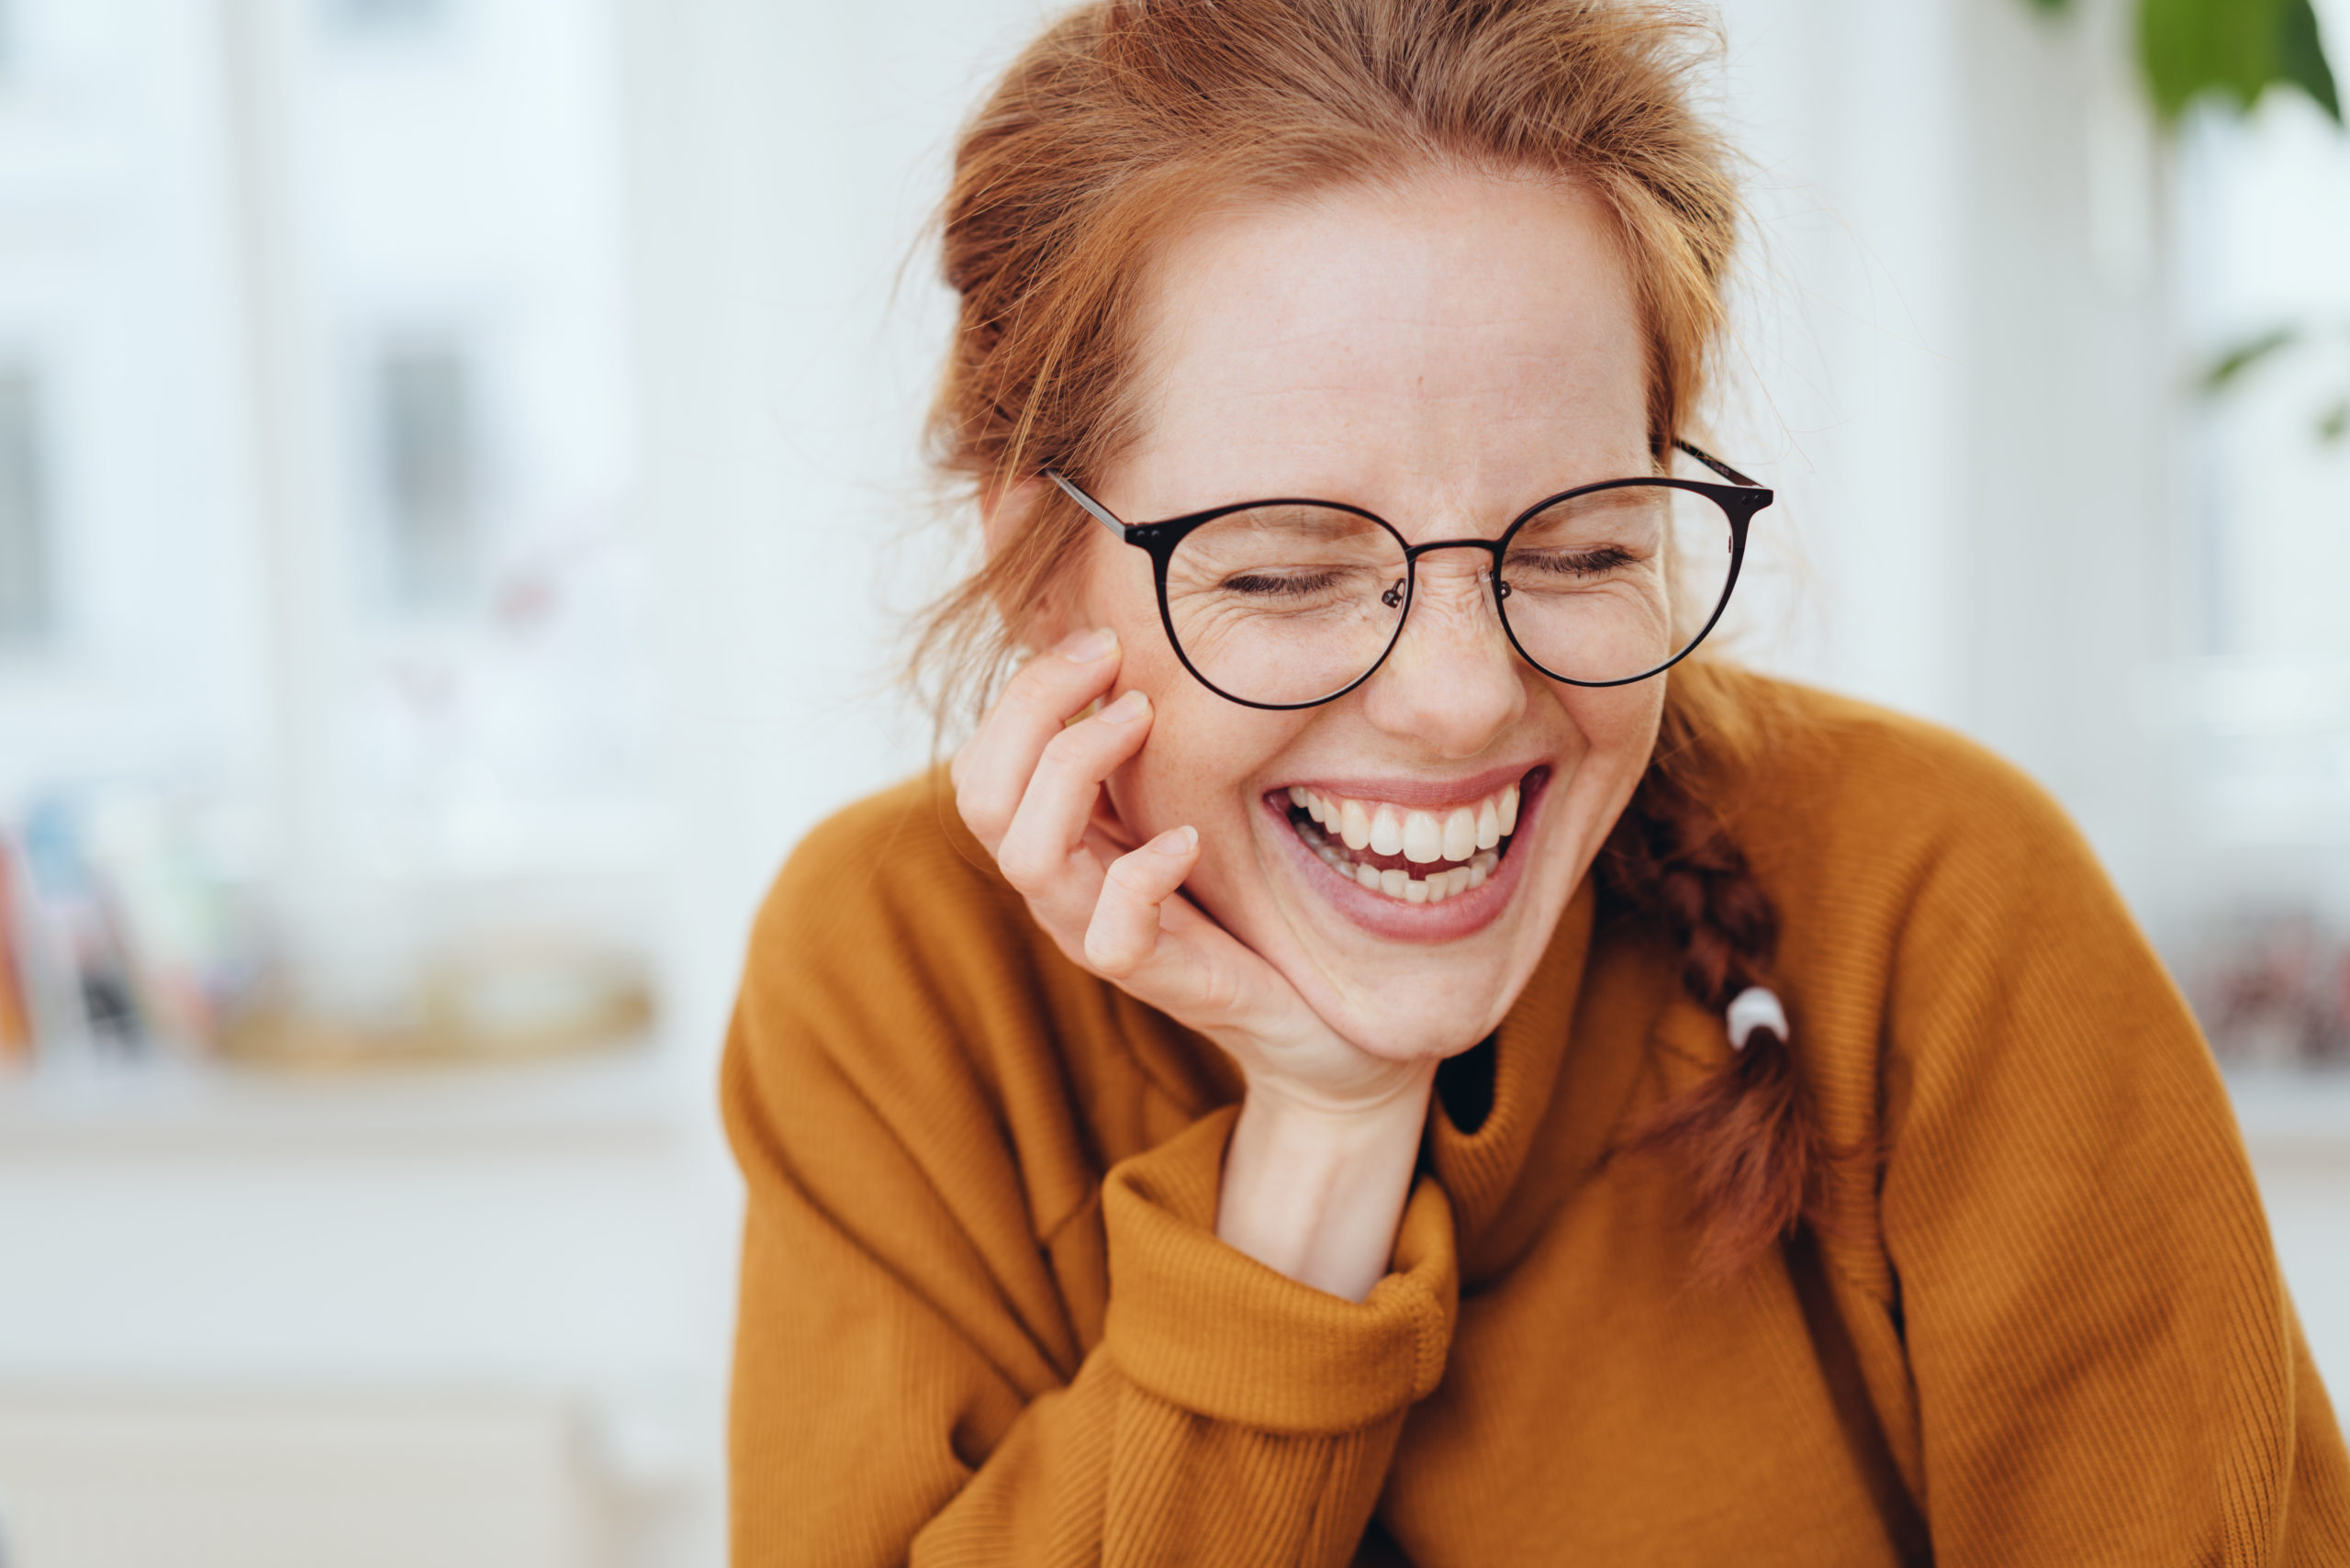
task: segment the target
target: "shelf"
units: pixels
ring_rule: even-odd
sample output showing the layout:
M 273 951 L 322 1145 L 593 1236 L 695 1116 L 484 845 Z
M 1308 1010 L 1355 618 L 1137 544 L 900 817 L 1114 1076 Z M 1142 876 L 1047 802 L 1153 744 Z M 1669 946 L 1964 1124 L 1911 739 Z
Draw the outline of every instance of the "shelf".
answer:
M 211 1150 L 227 1153 L 351 1149 L 383 1153 L 464 1146 L 666 1144 L 688 1136 L 713 1116 L 714 1086 L 691 1095 L 674 1058 L 649 1040 L 585 1055 L 524 1063 L 302 1073 L 209 1064 L 155 1061 L 40 1070 L 0 1081 L 0 1161 L 17 1157 Z
M 606 1051 L 547 1061 L 463 1068 L 420 1068 L 310 1074 L 173 1062 L 43 1070 L 0 1080 L 0 1158 L 173 1150 L 357 1149 L 382 1152 L 426 1148 L 633 1144 L 648 1148 L 711 1134 L 716 1087 L 706 1070 L 688 1070 L 656 1041 L 648 1040 Z M 2350 1165 L 2350 1070 L 2322 1072 L 2236 1070 L 2226 1080 L 2247 1146 L 2256 1160 Z

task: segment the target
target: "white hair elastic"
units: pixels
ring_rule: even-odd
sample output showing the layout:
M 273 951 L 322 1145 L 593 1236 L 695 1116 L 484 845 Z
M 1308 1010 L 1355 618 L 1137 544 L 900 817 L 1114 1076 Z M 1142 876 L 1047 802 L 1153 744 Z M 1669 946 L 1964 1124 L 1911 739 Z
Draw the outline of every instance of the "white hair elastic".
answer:
M 1750 987 L 1740 993 L 1730 1002 L 1725 1013 L 1730 1047 L 1736 1051 L 1743 1048 L 1751 1034 L 1757 1028 L 1769 1028 L 1783 1043 L 1791 1036 L 1782 1003 L 1772 991 L 1761 987 Z

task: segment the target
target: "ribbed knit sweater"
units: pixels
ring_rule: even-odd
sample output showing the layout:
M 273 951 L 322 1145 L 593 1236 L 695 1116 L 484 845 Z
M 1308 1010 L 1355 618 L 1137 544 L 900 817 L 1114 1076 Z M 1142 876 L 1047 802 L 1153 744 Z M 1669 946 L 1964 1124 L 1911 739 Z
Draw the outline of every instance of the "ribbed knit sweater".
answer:
M 1582 890 L 1488 1050 L 1491 1092 L 1438 1096 L 1387 1275 L 1359 1305 L 1286 1279 L 1214 1235 L 1220 1165 L 1241 1084 L 1214 1047 L 1064 959 L 960 823 L 936 772 L 846 810 L 794 854 L 758 918 L 723 1067 L 723 1108 L 749 1191 L 731 1426 L 733 1540 L 738 1564 L 2350 1564 L 2350 1459 L 2288 1302 L 2222 1081 L 2176 990 L 2064 814 L 2015 771 L 1945 732 L 1816 693 L 1785 690 L 1785 719 L 1722 793 L 1730 825 L 1783 917 L 1778 978 L 1807 1092 L 1831 1140 L 1882 1151 L 1830 1193 L 1832 1216 L 1724 1286 L 1691 1282 L 1695 1223 L 1677 1167 L 1617 1148 L 1659 1102 L 1729 1059 L 1723 1024 L 1684 995 L 1665 935 Z

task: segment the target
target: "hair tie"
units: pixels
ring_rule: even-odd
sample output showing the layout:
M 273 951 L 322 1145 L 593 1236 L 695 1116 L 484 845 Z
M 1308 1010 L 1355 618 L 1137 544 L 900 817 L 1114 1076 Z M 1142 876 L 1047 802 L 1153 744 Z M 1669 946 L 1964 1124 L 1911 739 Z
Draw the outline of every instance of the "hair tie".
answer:
M 1738 994 L 1728 1005 L 1726 1016 L 1729 1043 L 1733 1050 L 1742 1050 L 1751 1034 L 1758 1028 L 1769 1028 L 1783 1043 L 1789 1038 L 1790 1033 L 1785 1012 L 1779 1000 L 1772 991 L 1762 987 L 1750 987 Z

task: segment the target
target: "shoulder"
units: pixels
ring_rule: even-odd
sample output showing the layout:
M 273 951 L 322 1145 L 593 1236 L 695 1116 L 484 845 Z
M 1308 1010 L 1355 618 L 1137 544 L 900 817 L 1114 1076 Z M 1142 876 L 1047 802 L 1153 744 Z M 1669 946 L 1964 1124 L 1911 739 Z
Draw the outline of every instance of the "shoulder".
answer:
M 2110 894 L 2103 872 L 2067 814 L 2044 789 L 2013 764 L 1951 729 L 1857 700 L 1743 672 L 1714 671 L 1714 705 L 1737 711 L 1737 729 L 1707 773 L 1717 807 L 1774 892 L 1799 902 L 1835 901 L 1895 883 L 1912 897 L 1986 879 L 2015 894 L 2061 888 Z
M 899 1050 L 925 1036 L 969 1040 L 976 1014 L 1000 1014 L 1033 996 L 1039 969 L 1061 961 L 983 848 L 961 823 L 943 768 L 935 768 L 844 808 L 811 829 L 786 859 L 757 912 L 748 944 L 738 1021 L 766 1034 L 812 1034 L 824 1039 L 889 1040 Z
M 721 1106 L 746 1176 L 793 1169 L 800 1182 L 828 1190 L 834 1170 L 875 1170 L 908 1160 L 927 1172 L 953 1167 L 965 1183 L 980 1179 L 964 1154 L 995 1148 L 1007 1072 L 1018 1076 L 1020 1053 L 1035 1056 L 1052 1037 L 1041 970 L 1058 960 L 984 852 L 962 827 L 939 769 L 850 805 L 811 829 L 780 868 L 754 922 L 721 1073 Z
M 1762 720 L 1718 776 L 1722 813 L 1781 916 L 1780 972 L 1813 1083 L 1829 1100 L 1852 1099 L 1836 1121 L 1848 1138 L 1882 1114 L 1888 1136 L 1958 1106 L 1993 1103 L 1984 1086 L 1998 1081 L 2038 1083 L 2048 1099 L 2065 1083 L 2079 1097 L 2078 1126 L 2114 1121 L 2115 1106 L 2193 1102 L 2180 1115 L 2208 1130 L 2225 1122 L 2208 1051 L 2176 987 L 2081 834 L 2044 789 L 1986 748 L 1935 724 L 1785 683 L 1737 677 Z
M 1212 1048 L 1066 958 L 961 822 L 943 767 L 849 806 L 811 830 L 779 871 L 754 923 L 722 1075 L 722 1107 L 746 1172 L 794 1160 L 789 1150 L 841 1150 L 884 1141 L 968 1183 L 971 1151 L 995 1149 L 1042 1233 L 1084 1202 L 1098 1177 L 1089 1150 L 1113 1158 L 1158 1140 L 1217 1101 Z
M 830 960 L 885 956 L 869 945 L 878 937 L 890 937 L 888 951 L 951 952 L 968 940 L 1002 937 L 1010 913 L 1025 913 L 986 852 L 959 821 L 943 767 L 934 768 L 839 810 L 807 833 L 778 871 L 757 913 L 751 939 L 751 960 L 799 967 L 813 953 Z

